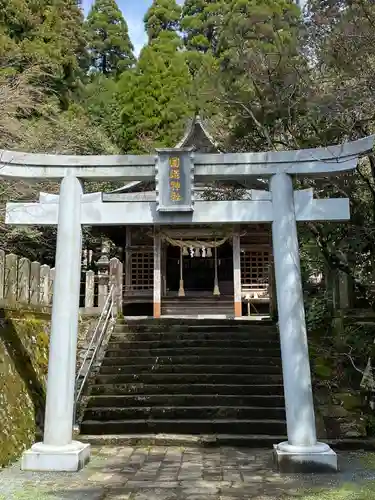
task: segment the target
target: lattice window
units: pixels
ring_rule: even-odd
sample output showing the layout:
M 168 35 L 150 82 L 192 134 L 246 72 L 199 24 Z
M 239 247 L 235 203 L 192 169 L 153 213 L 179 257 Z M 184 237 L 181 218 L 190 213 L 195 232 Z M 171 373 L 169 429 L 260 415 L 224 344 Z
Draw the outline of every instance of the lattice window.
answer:
M 131 256 L 131 288 L 134 290 L 148 290 L 153 289 L 154 269 L 154 254 L 151 252 L 134 252 Z
M 265 250 L 253 251 L 255 250 L 245 250 L 241 252 L 241 281 L 242 287 L 249 289 L 264 289 L 268 288 L 270 268 L 270 255 L 269 251 Z

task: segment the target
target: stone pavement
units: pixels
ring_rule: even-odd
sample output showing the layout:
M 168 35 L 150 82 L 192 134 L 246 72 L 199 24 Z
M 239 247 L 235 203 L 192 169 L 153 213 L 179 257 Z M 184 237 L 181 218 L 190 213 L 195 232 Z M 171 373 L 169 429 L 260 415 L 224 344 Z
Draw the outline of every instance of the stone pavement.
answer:
M 0 471 L 0 500 L 191 500 L 233 500 L 246 499 L 269 500 L 297 497 L 302 490 L 314 488 L 332 488 L 348 482 L 359 482 L 366 479 L 375 479 L 375 470 L 366 469 L 364 460 L 375 455 L 366 453 L 344 453 L 340 455 L 341 472 L 334 475 L 281 475 L 273 471 L 271 454 L 269 450 L 249 450 L 241 448 L 224 448 L 148 447 L 103 446 L 93 448 L 91 462 L 86 468 L 78 473 L 38 473 L 22 472 L 18 463 Z

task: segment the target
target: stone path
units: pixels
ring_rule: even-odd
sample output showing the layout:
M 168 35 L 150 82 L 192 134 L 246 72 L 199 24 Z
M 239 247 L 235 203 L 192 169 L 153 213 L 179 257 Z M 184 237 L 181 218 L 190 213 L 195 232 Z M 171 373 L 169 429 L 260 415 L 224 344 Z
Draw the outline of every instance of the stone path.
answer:
M 78 473 L 36 473 L 22 472 L 17 464 L 0 471 L 0 500 L 190 500 L 233 500 L 246 499 L 269 500 L 302 497 L 299 492 L 313 488 L 333 488 L 348 482 L 358 482 L 375 479 L 375 469 L 366 469 L 364 464 L 369 461 L 369 453 L 344 453 L 340 455 L 341 472 L 334 475 L 280 475 L 272 470 L 271 452 L 267 450 L 250 450 L 239 448 L 207 448 L 203 449 L 178 447 L 118 447 L 106 446 L 93 448 L 91 462 L 86 468 Z

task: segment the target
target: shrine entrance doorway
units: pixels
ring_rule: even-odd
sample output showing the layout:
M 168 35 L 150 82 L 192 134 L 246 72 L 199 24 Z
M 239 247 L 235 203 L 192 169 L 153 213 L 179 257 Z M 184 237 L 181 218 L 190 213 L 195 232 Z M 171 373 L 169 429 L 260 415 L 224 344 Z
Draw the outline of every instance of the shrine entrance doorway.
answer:
M 217 248 L 217 255 L 215 258 L 215 249 L 203 249 L 184 248 L 182 254 L 182 265 L 185 297 L 208 297 L 216 295 L 223 295 L 233 297 L 234 292 L 233 277 L 233 251 L 232 246 L 228 241 Z M 181 266 L 181 248 L 169 244 L 166 250 L 166 294 L 169 298 L 178 296 L 180 288 Z M 215 265 L 217 268 L 217 282 L 219 290 L 215 289 Z

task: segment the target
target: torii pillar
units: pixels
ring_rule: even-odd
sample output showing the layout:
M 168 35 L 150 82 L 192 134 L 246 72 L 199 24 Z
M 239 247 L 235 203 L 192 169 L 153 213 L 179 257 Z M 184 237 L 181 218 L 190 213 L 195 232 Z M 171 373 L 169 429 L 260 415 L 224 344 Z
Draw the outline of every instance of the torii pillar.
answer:
M 75 391 L 76 352 L 78 327 L 82 236 L 81 231 L 81 217 L 82 187 L 80 181 L 73 174 L 62 179 L 59 201 L 57 244 L 55 266 L 56 271 L 53 292 L 52 320 L 49 353 L 47 392 L 44 435 L 44 442 L 35 444 L 23 454 L 21 466 L 23 470 L 42 471 L 61 471 L 74 472 L 82 468 L 90 459 L 90 445 L 72 440 Z
M 281 472 L 304 472 L 337 470 L 337 455 L 328 445 L 317 441 L 310 368 L 301 274 L 292 178 L 283 172 L 273 176 L 270 182 L 273 210 L 272 235 L 276 282 L 281 350 L 288 440 L 274 446 L 274 455 L 277 466 Z

